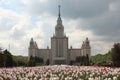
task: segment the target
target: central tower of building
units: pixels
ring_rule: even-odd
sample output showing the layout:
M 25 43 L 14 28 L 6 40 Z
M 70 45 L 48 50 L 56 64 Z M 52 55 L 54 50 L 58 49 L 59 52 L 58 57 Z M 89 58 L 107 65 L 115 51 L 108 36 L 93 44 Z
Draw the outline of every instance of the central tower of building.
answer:
M 68 39 L 65 34 L 64 31 L 64 27 L 62 23 L 60 11 L 60 5 L 58 6 L 59 12 L 58 10 L 59 13 L 58 14 L 57 25 L 55 27 L 55 34 L 51 39 L 51 54 L 52 52 L 51 56 L 50 54 L 51 58 L 50 60 L 51 64 L 69 64 L 68 61 L 69 63 L 68 59 L 69 61 L 68 56 L 69 56 L 68 51 Z

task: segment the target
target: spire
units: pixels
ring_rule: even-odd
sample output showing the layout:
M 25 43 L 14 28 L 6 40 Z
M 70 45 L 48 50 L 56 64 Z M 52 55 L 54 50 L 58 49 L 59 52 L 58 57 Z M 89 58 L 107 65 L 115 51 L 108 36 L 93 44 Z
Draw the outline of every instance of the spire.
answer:
M 31 48 L 34 47 L 34 41 L 32 37 L 30 41 L 30 46 Z
M 87 42 L 88 41 L 88 37 L 86 37 Z
M 61 24 L 62 25 L 61 15 L 60 10 L 61 6 L 59 4 L 58 7 L 58 17 L 57 24 Z
M 86 37 L 86 43 L 89 43 L 88 37 Z
M 34 42 L 33 38 L 31 38 L 30 42 Z
M 59 15 L 58 13 L 59 19 L 61 15 L 60 12 L 60 7 L 62 6 L 58 5 L 59 11 Z

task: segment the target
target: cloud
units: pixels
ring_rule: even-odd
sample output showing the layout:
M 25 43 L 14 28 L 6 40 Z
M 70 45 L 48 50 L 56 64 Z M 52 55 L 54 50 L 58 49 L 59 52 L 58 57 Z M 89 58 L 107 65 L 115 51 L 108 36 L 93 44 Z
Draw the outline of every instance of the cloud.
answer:
M 14 24 L 16 24 L 15 20 L 16 21 L 15 17 L 14 19 L 13 16 L 14 18 L 16 14 L 9 10 L 6 10 L 0 7 L 0 13 L 1 11 L 0 16 L 1 16 L 0 19 L 0 31 L 3 31 L 8 30 L 12 28 Z
M 119 36 L 120 32 L 120 22 L 119 24 L 120 18 L 120 14 L 119 14 L 120 12 L 119 7 L 120 1 L 116 1 L 116 2 L 109 4 L 109 11 L 108 11 L 104 14 L 100 16 L 95 17 L 90 19 L 86 19 L 82 20 L 82 25 L 81 27 L 77 26 L 76 28 L 82 29 L 81 28 L 84 30 L 90 30 L 95 34 L 99 36 L 103 36 L 104 38 L 104 40 L 111 41 L 116 41 L 120 40 Z M 112 4 L 112 8 L 111 6 Z M 79 25 L 81 25 L 80 23 Z
M 50 1 L 45 1 L 44 3 L 39 1 L 40 0 L 33 1 L 35 0 L 32 0 L 26 3 L 26 9 L 28 12 L 29 13 L 33 15 L 41 15 L 45 13 L 46 13 L 50 14 L 54 16 L 58 15 L 56 14 L 58 10 L 57 5 L 60 3 L 62 6 L 61 10 L 62 16 L 63 17 L 66 19 L 68 18 L 73 20 L 80 19 L 79 22 L 78 26 L 75 27 L 79 28 L 77 27 L 81 28 L 84 30 L 92 30 L 96 35 L 100 35 L 108 37 L 112 36 L 117 36 L 115 35 L 119 34 L 120 30 L 119 28 L 120 24 L 119 23 L 120 19 L 119 15 L 120 16 L 119 6 L 120 2 L 119 0 L 113 0 L 115 1 L 109 0 L 78 0 L 68 0 L 62 1 L 62 0 L 57 3 L 58 2 L 54 0 Z M 83 25 L 80 27 L 79 26 L 79 25 Z M 114 37 L 116 38 L 118 37 Z
M 95 34 L 99 36 L 100 35 L 105 36 L 109 38 L 111 36 L 115 36 L 120 33 L 120 29 L 118 29 L 120 24 L 119 23 L 119 19 L 120 14 L 119 7 L 120 1 L 118 0 L 113 0 L 115 1 L 109 0 L 78 0 L 72 0 L 58 1 L 58 2 L 54 0 L 50 1 L 45 1 L 44 3 L 39 1 L 40 0 L 33 1 L 35 0 L 30 0 L 32 1 L 28 1 L 25 5 L 26 5 L 26 10 L 30 15 L 34 15 L 36 16 L 41 15 L 47 13 L 52 15 L 53 16 L 57 16 L 57 14 L 56 14 L 58 11 L 57 5 L 60 3 L 62 7 L 61 10 L 62 18 L 63 16 L 66 20 L 67 18 L 69 19 L 78 20 L 79 18 L 79 22 L 78 26 L 76 26 L 78 28 L 82 28 L 84 30 L 92 30 Z M 81 25 L 83 26 L 79 27 L 79 25 Z M 117 38 L 116 36 L 115 38 Z M 107 31 L 108 30 L 110 31 Z
M 9 43 L 11 46 L 11 52 L 16 55 L 27 55 L 28 51 L 27 53 L 28 47 L 30 45 L 28 45 L 31 37 L 34 37 L 36 40 L 38 37 L 42 37 L 43 35 L 41 27 L 42 26 L 41 23 L 43 22 L 36 22 L 34 26 L 36 26 L 32 28 L 33 24 L 31 22 L 31 17 L 27 14 L 24 13 L 24 12 L 17 14 L 19 13 L 12 11 L 14 10 L 7 9 L 3 9 L 5 8 L 0 7 L 0 13 L 1 11 L 0 16 L 1 16 L 0 19 L 0 44 L 1 44 L 0 46 L 1 46 L 6 49 L 10 49 L 8 47 Z M 43 40 L 40 42 L 42 43 L 45 41 Z
M 67 1 L 62 1 L 62 3 L 61 3 L 63 6 L 63 12 L 64 10 L 63 15 L 64 13 L 65 17 L 72 18 L 86 18 L 98 16 L 106 12 L 107 11 L 108 11 L 110 1 L 108 0 L 88 0 L 90 1 L 86 0 L 73 0 L 75 1 L 71 0 L 65 0 Z M 67 2 L 67 6 L 66 4 Z
M 39 0 L 34 1 L 34 0 L 29 1 L 27 0 L 27 2 L 24 1 L 23 3 L 24 3 L 26 7 L 26 11 L 29 11 L 27 12 L 33 15 L 40 15 L 44 13 L 45 12 L 50 13 L 52 15 L 56 16 L 56 12 L 58 11 L 57 5 L 58 6 L 60 3 L 62 7 L 61 9 L 63 16 L 67 18 L 81 18 L 79 17 L 85 18 L 83 17 L 87 18 L 101 15 L 108 11 L 109 9 L 109 4 L 113 1 L 107 0 L 88 0 L 90 1 L 86 0 L 68 0 L 62 1 L 64 0 L 59 1 L 53 0 L 46 0 L 48 1 L 44 0 L 46 1 L 44 3 Z

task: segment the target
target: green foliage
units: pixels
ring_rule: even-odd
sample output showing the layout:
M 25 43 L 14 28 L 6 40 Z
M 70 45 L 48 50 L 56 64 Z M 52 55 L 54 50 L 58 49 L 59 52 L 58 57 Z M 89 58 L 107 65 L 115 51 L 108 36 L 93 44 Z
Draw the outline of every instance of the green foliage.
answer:
M 14 61 L 14 66 L 27 66 L 28 62 L 28 57 L 24 56 L 13 56 L 15 55 L 12 56 Z
M 0 67 L 6 67 L 19 66 L 27 66 L 28 60 L 28 58 L 23 56 L 18 56 L 10 55 L 12 54 L 8 51 L 6 50 L 0 53 Z
M 72 64 L 76 61 L 71 60 L 69 64 L 72 65 L 74 65 Z
M 47 59 L 46 64 L 47 65 L 49 65 L 50 62 L 49 59 Z
M 13 59 L 11 53 L 6 50 L 4 52 L 3 59 L 3 63 L 4 67 L 12 67 L 13 65 Z
M 28 57 L 24 56 L 16 56 L 14 55 L 12 56 L 14 61 L 16 62 L 20 61 L 26 63 L 28 63 Z
M 89 58 L 87 53 L 87 56 L 85 58 L 85 64 L 87 67 L 90 63 Z
M 102 64 L 107 62 L 108 61 L 112 61 L 111 51 L 107 52 L 109 53 L 103 54 L 98 54 L 96 55 L 91 57 L 91 59 L 92 63 L 97 64 Z
M 28 61 L 28 66 L 35 66 L 36 65 L 35 58 L 31 56 L 29 62 Z
M 89 65 L 89 59 L 88 55 L 86 56 L 80 56 L 76 57 L 76 60 L 74 61 L 74 65 L 87 65 L 85 66 Z
M 14 66 L 29 66 L 42 65 L 43 63 L 43 59 L 38 57 L 35 57 L 35 58 L 31 56 L 31 58 L 29 60 L 28 57 L 24 56 L 15 56 L 13 55 L 14 62 Z
M 3 67 L 4 65 L 4 57 L 3 59 L 4 56 L 1 52 L 0 54 L 0 67 Z
M 43 63 L 43 59 L 39 57 L 35 56 L 35 62 L 38 63 Z
M 6 50 L 4 52 L 4 66 L 8 67 L 12 67 L 13 65 L 13 59 L 11 53 Z
M 115 66 L 120 66 L 120 43 L 116 43 L 116 45 L 115 43 L 112 49 L 112 59 Z

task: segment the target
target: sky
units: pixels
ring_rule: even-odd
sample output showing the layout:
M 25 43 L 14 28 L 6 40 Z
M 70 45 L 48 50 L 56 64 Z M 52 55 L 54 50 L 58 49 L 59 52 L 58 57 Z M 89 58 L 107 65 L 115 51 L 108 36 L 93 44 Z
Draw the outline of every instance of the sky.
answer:
M 120 0 L 0 0 L 0 46 L 4 49 L 8 49 L 14 55 L 20 55 L 27 56 L 28 54 L 28 50 L 30 39 L 33 38 L 37 43 L 39 48 L 44 48 L 46 49 L 48 45 L 50 47 L 51 43 L 50 38 L 54 35 L 55 31 L 56 22 L 58 15 L 58 5 L 61 5 L 61 15 L 66 34 L 69 38 L 69 47 L 71 46 L 74 48 L 81 48 L 82 42 L 88 37 L 90 41 L 91 49 L 91 54 L 94 55 L 99 53 L 102 54 L 107 53 L 112 47 L 114 43 L 120 42 Z

